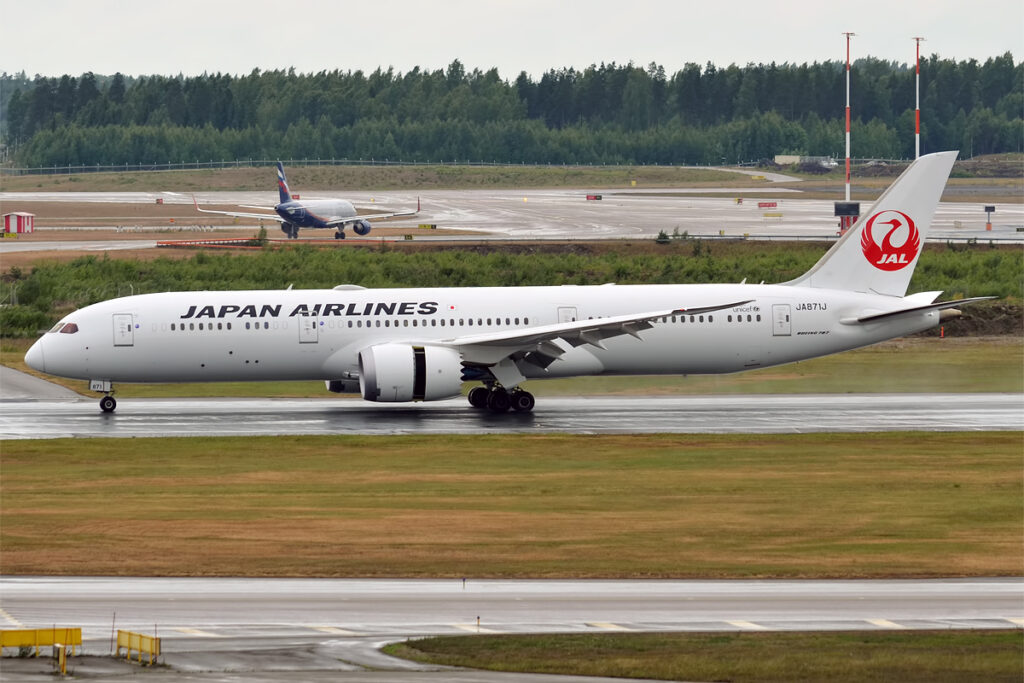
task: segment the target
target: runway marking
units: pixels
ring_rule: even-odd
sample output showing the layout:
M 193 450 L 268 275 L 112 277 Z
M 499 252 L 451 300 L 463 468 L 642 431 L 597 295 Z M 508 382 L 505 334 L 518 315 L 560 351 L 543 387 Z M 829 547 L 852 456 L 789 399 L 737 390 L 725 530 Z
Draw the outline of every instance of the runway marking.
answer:
M 198 629 L 183 627 L 176 627 L 176 628 L 171 629 L 182 633 L 199 637 L 212 638 L 220 638 L 225 636 Z
M 727 621 L 726 623 L 737 627 L 742 629 L 749 630 L 768 630 L 767 627 L 748 621 L 738 620 L 736 621 Z
M 613 623 L 605 622 L 588 622 L 585 626 L 608 630 L 619 631 L 632 631 L 633 629 Z
M 11 615 L 4 609 L 0 608 L 0 616 L 10 624 L 16 626 L 23 629 L 25 625 Z
M 885 619 L 868 619 L 867 622 L 874 625 L 882 628 L 893 629 L 906 629 L 907 627 Z
M 1010 617 L 1012 618 L 1006 618 L 1005 620 L 1011 623 L 1015 624 L 1019 626 L 1024 626 L 1024 618 L 1016 618 Z
M 350 636 L 357 636 L 361 634 L 351 631 L 329 626 L 308 626 L 308 628 L 318 631 L 335 635 Z
M 459 629 L 475 633 L 499 633 L 499 631 L 481 627 L 474 623 L 470 624 L 459 624 L 453 624 L 453 626 Z

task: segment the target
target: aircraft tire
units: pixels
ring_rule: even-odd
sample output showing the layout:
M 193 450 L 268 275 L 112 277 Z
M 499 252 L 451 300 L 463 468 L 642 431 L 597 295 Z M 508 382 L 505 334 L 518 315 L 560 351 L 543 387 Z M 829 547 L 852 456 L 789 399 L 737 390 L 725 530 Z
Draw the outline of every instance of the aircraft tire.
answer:
M 475 408 L 482 409 L 487 408 L 488 394 L 489 393 L 487 388 L 482 386 L 472 388 L 467 397 L 471 406 Z
M 337 233 L 336 231 L 334 238 L 338 240 L 344 240 L 346 237 L 344 232 L 338 231 Z
M 493 413 L 503 413 L 509 410 L 511 406 L 511 399 L 507 391 L 501 388 L 490 391 L 487 398 L 487 409 Z
M 101 410 L 105 413 L 113 413 L 116 408 L 116 400 L 111 395 L 106 395 L 100 399 L 100 406 Z
M 511 406 L 514 411 L 524 413 L 532 411 L 535 405 L 535 401 L 534 397 L 530 392 L 524 391 L 517 391 L 512 394 L 511 399 Z

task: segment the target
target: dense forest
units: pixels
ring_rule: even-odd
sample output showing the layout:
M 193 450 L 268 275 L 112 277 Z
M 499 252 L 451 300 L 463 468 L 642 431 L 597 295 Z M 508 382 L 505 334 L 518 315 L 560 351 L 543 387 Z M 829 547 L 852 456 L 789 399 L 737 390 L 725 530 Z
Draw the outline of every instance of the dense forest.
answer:
M 601 64 L 583 69 L 549 70 L 538 81 L 523 72 L 513 81 L 502 80 L 496 69 L 468 71 L 456 60 L 444 70 L 323 71 L 315 74 L 255 70 L 248 75 L 156 76 L 136 77 L 86 75 L 28 79 L 24 74 L 0 74 L 0 133 L 13 163 L 21 167 L 253 159 L 362 159 L 416 161 L 495 161 L 500 163 L 701 164 L 755 160 L 780 153 L 843 156 L 844 63 L 730 65 L 726 68 L 689 63 L 671 76 L 660 66 Z M 922 152 L 960 148 L 962 157 L 1024 150 L 1024 67 L 1008 53 L 983 62 L 927 58 L 921 64 Z M 856 61 L 851 72 L 854 158 L 912 158 L 914 146 L 914 66 L 867 58 Z

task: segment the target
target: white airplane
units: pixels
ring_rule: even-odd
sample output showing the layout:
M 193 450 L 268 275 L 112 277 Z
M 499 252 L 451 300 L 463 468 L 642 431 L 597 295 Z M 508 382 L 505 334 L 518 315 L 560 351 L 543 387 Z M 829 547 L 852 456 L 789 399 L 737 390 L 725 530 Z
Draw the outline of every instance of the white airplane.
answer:
M 818 357 L 925 330 L 960 312 L 945 310 L 980 298 L 936 302 L 940 292 L 905 293 L 957 152 L 922 155 L 805 275 L 783 284 L 627 285 L 477 288 L 367 289 L 349 284 L 326 290 L 191 291 L 130 296 L 90 305 L 65 317 L 29 349 L 24 360 L 31 368 L 54 375 L 90 380 L 90 390 L 102 392 L 101 410 L 114 411 L 113 384 L 261 380 L 324 380 L 329 392 L 360 392 L 364 400 L 380 402 L 432 401 L 460 395 L 463 381 L 482 382 L 467 396 L 472 406 L 496 412 L 533 410 L 534 397 L 518 385 L 529 379 L 605 374 L 685 374 L 730 373 Z
M 358 215 L 351 202 L 341 199 L 320 199 L 300 201 L 294 198 L 288 186 L 282 163 L 277 161 L 278 186 L 280 203 L 272 207 L 248 206 L 242 207 L 262 209 L 276 213 L 235 212 L 201 209 L 193 196 L 194 205 L 199 212 L 239 217 L 278 221 L 281 225 L 281 230 L 291 239 L 297 239 L 299 228 L 336 228 L 335 239 L 345 239 L 344 226 L 351 223 L 355 233 L 361 236 L 367 235 L 371 229 L 370 220 L 399 216 L 415 215 L 420 209 L 398 212 Z

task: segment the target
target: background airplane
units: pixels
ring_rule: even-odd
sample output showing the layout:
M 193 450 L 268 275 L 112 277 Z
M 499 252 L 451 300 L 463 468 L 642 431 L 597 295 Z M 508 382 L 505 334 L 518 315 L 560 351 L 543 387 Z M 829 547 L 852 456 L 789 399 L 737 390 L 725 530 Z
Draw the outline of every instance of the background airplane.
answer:
M 405 216 L 417 214 L 420 209 L 398 212 L 358 215 L 351 202 L 341 199 L 298 200 L 293 198 L 288 185 L 282 163 L 277 161 L 277 173 L 280 202 L 273 207 L 247 206 L 242 208 L 264 209 L 275 213 L 234 212 L 201 209 L 193 196 L 195 207 L 199 212 L 241 217 L 280 221 L 282 231 L 291 239 L 297 238 L 299 228 L 336 228 L 335 239 L 345 239 L 344 227 L 350 223 L 357 235 L 363 236 L 368 234 L 371 230 L 370 220 L 399 216 Z
M 978 299 L 938 302 L 939 291 L 905 295 L 956 153 L 948 152 L 921 156 L 805 275 L 782 284 L 617 285 L 532 287 L 367 289 L 349 284 L 326 290 L 193 291 L 137 295 L 94 304 L 68 315 L 30 348 L 24 360 L 34 370 L 90 381 L 90 389 L 105 393 L 100 406 L 106 413 L 114 410 L 113 383 L 323 379 L 329 392 L 359 392 L 365 400 L 380 402 L 430 401 L 458 396 L 465 381 L 481 382 L 467 396 L 472 406 L 496 412 L 533 410 L 534 397 L 519 386 L 528 379 L 604 374 L 697 374 L 730 373 L 818 357 L 925 330 L 960 312 L 945 310 Z

